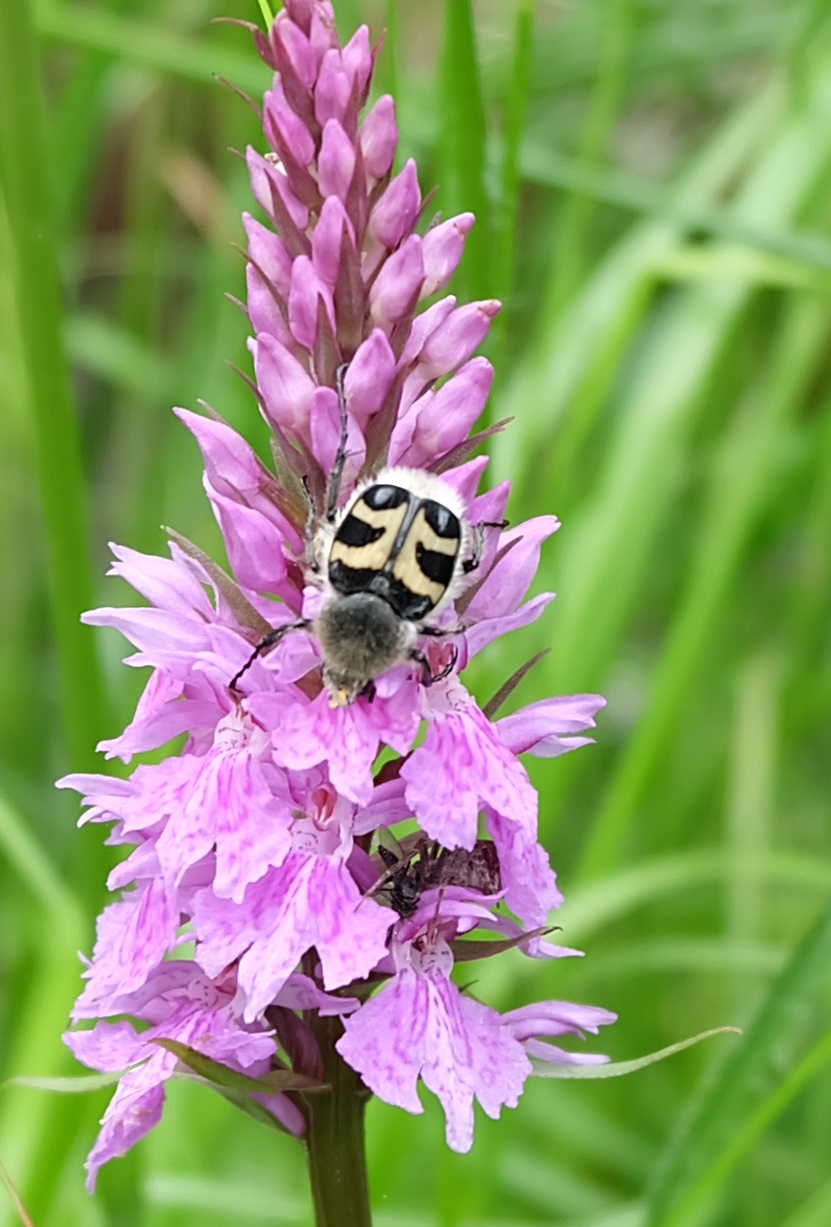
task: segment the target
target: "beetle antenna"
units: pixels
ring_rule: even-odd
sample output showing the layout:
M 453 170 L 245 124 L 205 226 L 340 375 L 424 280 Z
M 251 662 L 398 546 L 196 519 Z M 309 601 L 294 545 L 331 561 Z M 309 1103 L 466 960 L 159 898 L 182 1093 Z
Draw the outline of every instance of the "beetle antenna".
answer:
M 326 518 L 329 523 L 334 521 L 346 457 L 346 450 L 348 434 L 348 419 L 344 387 L 344 377 L 348 367 L 348 363 L 343 363 L 336 369 L 335 380 L 340 416 L 341 434 L 338 448 L 328 483 L 326 503 Z
M 272 630 L 268 635 L 257 644 L 247 661 L 229 682 L 229 689 L 233 691 L 237 689 L 237 684 L 256 659 L 273 646 L 288 632 L 298 629 L 307 629 L 311 624 L 308 619 L 297 619 Z

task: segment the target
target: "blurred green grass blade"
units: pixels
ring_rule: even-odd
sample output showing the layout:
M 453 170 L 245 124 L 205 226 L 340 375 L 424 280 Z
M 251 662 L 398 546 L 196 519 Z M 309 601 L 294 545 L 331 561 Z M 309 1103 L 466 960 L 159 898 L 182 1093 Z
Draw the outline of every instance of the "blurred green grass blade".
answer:
M 512 478 L 521 489 L 548 488 L 551 483 L 551 467 L 556 461 L 550 441 L 576 397 L 588 382 L 596 386 L 595 400 L 608 387 L 616 371 L 619 346 L 609 346 L 609 337 L 619 334 L 622 307 L 633 299 L 633 288 L 646 281 L 651 285 L 654 263 L 675 246 L 684 227 L 661 216 L 637 224 L 600 262 L 554 330 L 540 328 L 523 361 L 517 363 L 498 403 L 498 416 L 515 416 L 515 424 L 491 443 L 495 479 Z M 738 173 L 751 154 L 770 136 L 771 127 L 781 107 L 781 86 L 772 85 L 756 93 L 735 112 L 679 177 L 674 194 L 695 208 L 713 202 Z M 648 295 L 634 293 L 639 308 L 630 321 L 633 329 L 646 309 Z M 525 144 L 521 156 L 521 173 L 534 175 Z M 539 164 L 544 165 L 550 153 L 541 150 Z M 535 414 L 526 412 L 529 405 L 540 406 Z
M 677 248 L 655 264 L 655 273 L 658 278 L 670 281 L 717 280 L 741 280 L 753 285 L 790 289 L 814 290 L 826 294 L 831 293 L 831 276 L 827 270 L 780 256 L 768 254 L 753 247 L 722 243 L 715 243 L 706 248 L 696 244 Z
M 616 944 L 612 951 L 594 950 L 591 959 L 592 978 L 598 983 L 648 974 L 677 976 L 681 972 L 724 972 L 731 976 L 748 975 L 768 977 L 781 971 L 787 955 L 785 950 L 758 942 L 734 941 L 721 937 L 685 937 L 643 939 L 629 944 Z M 760 890 L 765 879 L 759 877 L 758 883 Z M 733 882 L 732 874 L 728 886 Z
M 374 79 L 374 88 L 380 94 L 390 94 L 396 101 L 396 105 L 400 104 L 399 69 L 398 14 L 395 0 L 385 0 L 384 11 L 383 43 L 380 54 L 376 60 L 376 67 Z M 401 158 L 400 148 L 397 152 L 397 161 Z
M 747 859 L 762 856 L 772 843 L 777 775 L 781 745 L 779 721 L 782 663 L 768 648 L 754 654 L 742 670 L 738 684 L 726 807 L 726 854 L 736 867 Z M 728 880 L 726 932 L 737 943 L 759 942 L 764 935 L 768 898 L 763 883 L 734 872 Z M 757 988 L 755 977 L 739 973 L 731 986 L 735 1004 L 738 1009 Z
M 466 240 L 465 252 L 454 282 L 457 294 L 466 287 L 468 296 L 479 298 L 487 297 L 493 292 L 490 280 L 491 246 L 490 214 L 485 182 L 486 150 L 486 129 L 477 52 L 470 0 L 446 0 L 444 8 L 444 41 L 440 64 L 441 124 L 439 138 L 439 193 L 437 201 L 444 217 L 471 210 L 476 216 L 476 224 Z
M 100 379 L 105 380 L 120 392 L 161 404 L 170 403 L 176 382 L 176 374 L 165 361 L 164 356 L 138 336 L 106 317 L 91 313 L 74 313 L 66 320 L 65 335 L 67 349 L 75 365 Z
M 219 46 L 206 46 L 176 34 L 170 27 L 135 21 L 89 5 L 55 3 L 40 6 L 37 14 L 39 31 L 43 39 L 73 47 L 101 52 L 124 64 L 129 64 L 156 73 L 216 87 L 215 76 L 221 76 L 242 89 L 256 95 L 262 92 L 268 82 L 268 71 L 255 55 L 230 52 Z
M 797 1095 L 831 1058 L 831 1031 L 830 1029 L 788 1073 L 777 1087 L 741 1122 L 734 1135 L 718 1155 L 666 1222 L 666 1227 L 675 1227 L 696 1221 L 701 1203 L 716 1193 L 740 1160 L 746 1156 L 753 1145 L 790 1104 Z
M 758 859 L 749 858 L 738 865 L 728 861 L 720 848 L 703 850 L 689 850 L 675 855 L 653 859 L 635 866 L 620 868 L 600 882 L 588 884 L 572 889 L 557 915 L 568 942 L 584 942 L 597 931 L 620 920 L 630 912 L 655 900 L 714 881 L 728 881 L 735 875 L 761 878 L 770 884 L 777 883 L 791 885 L 802 891 L 811 890 L 825 895 L 831 886 L 831 864 L 821 858 L 793 853 L 783 848 L 771 848 Z
M 736 5 L 719 6 L 736 13 L 741 9 L 741 19 L 725 29 L 712 19 L 718 10 L 708 10 L 708 19 L 687 26 L 681 38 L 673 21 L 673 5 L 650 6 L 653 13 L 660 9 L 671 18 L 665 24 L 648 21 L 649 9 L 640 5 L 637 34 L 631 52 L 628 78 L 638 84 L 654 107 L 656 95 L 654 91 L 661 81 L 673 80 L 679 93 L 691 87 L 690 72 L 703 66 L 718 66 L 721 62 L 767 51 L 766 63 L 770 62 L 788 41 L 800 16 L 801 5 L 773 5 L 767 12 Z M 569 20 L 551 22 L 539 32 L 531 84 L 533 96 L 561 95 L 576 88 L 590 87 L 598 76 L 598 19 L 592 25 L 587 21 L 578 29 L 573 15 L 605 14 L 605 6 L 586 4 L 560 10 Z M 499 63 L 490 70 L 498 89 L 501 78 Z
M 826 1227 L 831 1220 L 831 1176 L 822 1186 L 807 1198 L 781 1223 L 779 1227 Z
M 703 516 L 697 551 L 651 689 L 648 705 L 637 725 L 591 831 L 580 869 L 586 876 L 596 876 L 615 863 L 630 827 L 637 822 L 640 803 L 682 716 L 685 696 L 732 580 L 741 564 L 744 545 L 752 526 L 776 489 L 771 480 L 784 422 L 793 415 L 827 345 L 827 307 L 824 300 L 803 295 L 791 304 L 775 351 L 725 437 L 716 456 L 710 496 Z M 630 528 L 644 509 L 636 510 L 637 492 L 633 491 Z M 617 508 L 618 517 L 627 518 L 622 499 Z
M 562 606 L 555 611 L 558 658 L 567 663 L 568 675 L 557 679 L 569 688 L 575 675 L 583 686 L 595 683 L 611 659 L 647 567 L 651 564 L 658 528 L 665 520 L 695 417 L 702 410 L 711 380 L 748 303 L 748 289 L 733 282 L 694 286 L 669 302 L 655 324 L 617 413 L 619 426 L 609 444 L 606 466 L 595 493 L 562 545 Z M 770 135 L 765 152 L 741 188 L 733 207 L 739 216 L 776 222 L 794 216 L 815 189 L 829 159 L 825 93 L 817 88 L 810 109 L 786 123 L 779 135 Z M 701 533 L 700 577 L 711 587 L 690 584 L 691 601 L 673 627 L 677 658 L 662 667 L 661 683 L 670 691 L 676 671 L 688 667 L 692 644 L 726 570 L 728 574 L 758 490 L 759 471 L 772 427 L 792 405 L 793 387 L 782 388 L 779 400 L 767 397 L 768 430 L 755 441 L 752 420 L 745 425 L 757 466 L 722 496 L 733 516 L 730 534 L 718 534 L 714 556 L 703 556 L 713 543 L 709 533 Z M 607 801 L 607 811 L 615 816 L 602 819 L 587 857 L 587 870 L 595 871 L 612 849 L 611 827 L 620 820 L 624 788 L 622 782 Z M 642 748 L 628 751 L 625 770 L 634 774 L 643 770 L 647 734 L 642 721 L 637 734 Z M 659 704 L 650 707 L 651 737 L 662 735 L 657 728 Z M 787 364 L 780 374 L 787 380 Z
M 544 1215 L 544 1221 L 549 1223 L 578 1222 L 615 1211 L 620 1201 L 606 1190 L 573 1169 L 566 1158 L 557 1155 L 528 1153 L 514 1150 L 503 1157 L 505 1189 L 533 1211 L 535 1216 Z
M 726 210 L 711 209 L 688 199 L 686 193 L 638 179 L 611 168 L 597 167 L 544 148 L 535 142 L 524 145 L 521 165 L 524 176 L 532 183 L 562 189 L 638 214 L 676 224 L 683 229 L 718 238 L 788 261 L 795 265 L 827 272 L 831 269 L 831 241 L 819 231 L 815 233 L 791 226 L 770 228 L 736 219 Z
M 634 0 L 614 0 L 607 7 L 601 29 L 601 44 L 598 55 L 598 72 L 587 115 L 577 147 L 577 160 L 581 165 L 591 167 L 602 160 L 607 148 L 611 132 L 617 121 L 624 87 L 626 64 L 632 39 L 635 32 L 637 6 Z M 553 272 L 547 297 L 541 308 L 541 325 L 546 331 L 552 327 L 564 306 L 575 293 L 591 263 L 592 225 L 595 203 L 594 194 L 572 189 L 565 200 L 557 227 L 554 232 Z
M 794 679 L 798 679 L 803 672 L 813 670 L 814 662 L 822 656 L 831 587 L 831 401 L 826 397 L 820 406 L 811 441 L 811 451 L 816 460 L 812 480 L 812 489 L 803 524 L 801 582 L 794 584 L 789 595 L 787 618 L 790 629 L 789 639 L 794 657 L 792 671 Z
M 160 1172 L 149 1176 L 147 1186 L 148 1201 L 153 1206 L 171 1211 L 185 1211 L 187 1216 L 177 1216 L 173 1221 L 177 1223 L 197 1223 L 202 1221 L 201 1213 L 224 1213 L 229 1223 L 273 1224 L 275 1220 L 275 1195 L 279 1190 L 258 1189 L 250 1179 L 235 1182 L 212 1179 L 208 1176 L 194 1176 Z M 287 1227 L 308 1227 L 310 1206 L 298 1199 L 280 1192 L 279 1208 L 280 1220 Z
M 62 314 L 53 224 L 45 172 L 47 159 L 36 47 L 28 2 L 0 6 L 0 171 L 13 245 L 12 265 L 21 337 L 28 374 L 28 389 L 18 388 L 19 397 L 29 397 L 49 562 L 49 586 L 55 636 L 58 648 L 58 668 L 65 746 L 70 762 L 79 767 L 92 760 L 93 747 L 105 727 L 103 696 L 93 637 L 78 622 L 81 612 L 91 604 L 92 589 L 80 440 L 62 338 Z M 103 857 L 89 856 L 84 873 L 91 890 L 99 888 Z
M 44 914 L 50 917 L 51 922 L 62 935 L 71 950 L 79 948 L 87 938 L 89 925 L 78 901 L 64 883 L 45 851 L 31 833 L 30 827 L 21 813 L 0 793 L 0 853 L 30 892 Z
M 680 898 L 686 893 L 719 882 L 728 889 L 733 876 L 762 880 L 769 891 L 774 886 L 787 887 L 799 892 L 801 897 L 826 897 L 831 889 L 831 864 L 822 858 L 794 853 L 779 847 L 767 849 L 760 857 L 749 857 L 738 865 L 729 859 L 721 848 L 688 850 L 680 854 L 653 858 L 643 863 L 618 869 L 596 882 L 588 882 L 570 889 L 556 916 L 565 944 L 581 948 L 605 928 L 620 924 L 634 913 L 662 900 Z M 504 964 L 495 962 L 478 966 L 477 982 L 485 993 L 498 991 L 507 972 Z M 519 984 L 533 984 L 539 973 L 532 961 L 522 959 L 512 964 L 510 984 L 513 992 Z
M 28 383 L 17 392 L 30 406 L 48 556 L 50 600 L 58 655 L 57 666 L 65 753 L 78 768 L 92 761 L 93 747 L 107 724 L 93 637 L 79 623 L 80 612 L 91 604 L 91 583 L 80 441 L 62 339 L 62 313 L 53 223 L 46 171 L 48 160 L 36 43 L 29 4 L 0 5 L 0 171 L 13 248 L 12 269 Z M 55 1196 L 62 1176 L 62 1160 L 91 1122 L 91 1107 L 43 1100 L 38 1103 L 17 1087 L 0 1103 L 0 1151 L 35 1222 L 41 1219 Z M 75 947 L 79 933 L 70 926 L 42 925 L 42 956 L 32 971 L 28 996 L 16 1001 L 8 1047 L 11 1068 L 59 1072 L 69 1063 L 56 1035 L 56 1020 L 64 1018 L 78 980 Z M 108 857 L 103 848 L 91 852 L 78 841 L 73 849 L 73 877 L 85 899 L 98 899 Z M 13 1221 L 4 1202 L 0 1207 L 0 1224 Z M 29 873 L 37 875 L 30 857 Z
M 0 1154 L 36 1223 L 41 1223 L 58 1192 L 65 1159 L 81 1135 L 92 1144 L 101 1110 L 101 1096 L 67 1096 L 43 1095 L 22 1086 L 6 1086 L 0 1094 Z M 13 1075 L 38 1073 L 44 1077 L 68 1075 L 76 1063 L 60 1042 L 60 1032 L 79 985 L 79 964 L 71 930 L 64 932 L 50 920 L 34 930 L 42 954 L 31 961 L 25 992 L 16 998 L 4 1054 L 4 1069 Z M 0 1197 L 0 1227 L 19 1227 L 10 1207 Z
M 568 1227 L 643 1227 L 645 1220 L 645 1210 L 640 1204 L 635 1204 L 618 1211 L 607 1213 L 599 1217 L 593 1217 L 589 1219 L 581 1219 L 579 1224 L 572 1222 Z M 506 1224 L 505 1227 L 519 1227 L 515 1224 Z M 501 1227 L 498 1223 L 493 1227 Z
M 10 1078 L 0 1084 L 0 1092 L 5 1087 L 15 1086 L 53 1094 L 87 1094 L 93 1091 L 115 1087 L 121 1075 L 120 1073 L 54 1077 L 21 1075 Z
M 49 174 L 58 233 L 68 233 L 77 220 L 91 186 L 97 154 L 105 134 L 106 115 L 100 99 L 111 63 L 105 54 L 89 53 L 76 67 L 62 89 L 60 104 L 51 114 L 47 138 L 50 144 Z
M 96 1199 L 105 1205 L 109 1221 L 120 1227 L 147 1227 L 150 1213 L 144 1192 L 145 1150 L 140 1147 L 133 1147 L 116 1163 L 107 1164 L 100 1173 L 96 1188 Z M 57 1199 L 60 1210 L 60 1193 Z
M 603 1166 L 623 1181 L 632 1181 L 634 1187 L 641 1187 L 650 1169 L 654 1155 L 654 1148 L 650 1140 L 640 1134 L 638 1123 L 633 1120 L 622 1120 L 610 1114 L 600 1099 L 583 1093 L 582 1088 L 561 1080 L 555 1084 L 532 1080 L 527 1083 L 523 1095 L 523 1121 L 530 1135 L 537 1137 L 542 1148 L 549 1152 L 555 1151 L 574 1166 Z
M 22 814 L 0 795 L 0 854 L 33 896 L 37 916 L 42 919 L 39 953 L 30 969 L 27 993 L 16 1000 L 7 1023 L 3 1073 L 13 1075 L 0 1086 L 0 1154 L 9 1165 L 26 1204 L 39 1221 L 59 1189 L 61 1155 L 73 1147 L 77 1134 L 83 1131 L 92 1143 L 100 1101 L 64 1106 L 51 1095 L 41 1100 L 32 1090 L 81 1090 L 85 1092 L 113 1083 L 113 1076 L 71 1077 L 64 1073 L 76 1063 L 59 1042 L 69 1005 L 80 985 L 78 952 L 88 944 L 90 923 L 42 847 L 34 839 Z M 136 1205 L 136 1184 L 133 1180 L 127 1194 L 127 1205 Z M 117 1221 L 127 1227 L 137 1220 L 126 1216 L 121 1208 Z M 113 1209 L 114 1202 L 107 1189 L 102 1189 L 103 1203 Z M 0 1198 L 0 1225 L 7 1226 L 6 1207 Z
M 777 1064 L 777 1054 L 791 1046 L 805 1029 L 805 1013 L 821 979 L 826 976 L 831 962 L 831 903 L 794 952 L 786 968 L 774 983 L 739 1048 L 711 1071 L 687 1117 L 683 1120 L 666 1148 L 648 1194 L 650 1227 L 666 1227 L 677 1222 L 676 1212 L 706 1187 L 711 1169 L 747 1121 L 749 1114 L 759 1108 L 759 1087 L 770 1080 L 770 1069 Z M 813 1062 L 826 1059 L 829 1040 L 827 1035 L 804 1068 L 798 1065 L 793 1072 L 798 1080 L 813 1070 Z
M 0 1160 L 0 1182 L 5 1187 L 8 1197 L 12 1204 L 24 1227 L 35 1227 L 19 1196 L 18 1192 L 5 1167 Z
M 282 6 L 278 3 L 275 3 L 273 11 L 267 0 L 257 0 L 263 22 L 264 29 L 269 29 L 274 19 L 274 13 Z
M 494 239 L 495 253 L 491 275 L 492 285 L 491 293 L 505 302 L 510 299 L 512 289 L 520 184 L 519 158 L 527 110 L 533 34 L 537 0 L 518 0 L 514 21 L 514 39 L 510 73 L 504 107 L 499 193 L 494 214 Z M 504 343 L 507 314 L 503 311 L 496 319 L 493 326 L 495 344 Z M 502 364 L 494 361 L 498 373 Z

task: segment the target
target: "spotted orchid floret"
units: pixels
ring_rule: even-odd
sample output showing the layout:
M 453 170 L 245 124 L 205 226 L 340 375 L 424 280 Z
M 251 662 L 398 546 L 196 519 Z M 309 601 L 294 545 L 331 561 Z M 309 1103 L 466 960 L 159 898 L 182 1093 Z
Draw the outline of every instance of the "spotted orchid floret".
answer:
M 90 1189 L 101 1164 L 125 1152 L 159 1120 L 167 1083 L 186 1049 L 264 1083 L 259 1102 L 281 1128 L 300 1136 L 310 1123 L 302 1095 L 273 1093 L 276 1072 L 319 1083 L 333 1018 L 337 1051 L 379 1099 L 420 1113 L 418 1079 L 443 1103 L 449 1146 L 464 1151 L 472 1144 L 474 1101 L 490 1116 L 516 1105 L 534 1059 L 558 1063 L 590 1060 L 548 1041 L 595 1031 L 614 1017 L 596 1008 L 553 1001 L 500 1014 L 452 978 L 467 937 L 479 929 L 496 934 L 486 953 L 513 946 L 530 958 L 556 958 L 577 953 L 546 941 L 544 925 L 562 897 L 538 834 L 538 803 L 523 756 L 553 757 L 584 745 L 603 700 L 591 694 L 544 700 L 505 714 L 482 709 L 461 679 L 469 660 L 500 636 L 538 619 L 553 595 L 528 596 L 543 542 L 560 526 L 552 515 L 507 528 L 508 483 L 479 491 L 487 461 L 474 453 L 484 435 L 470 435 L 491 389 L 492 367 L 476 353 L 499 306 L 493 301 L 463 304 L 442 293 L 462 254 L 474 217 L 431 218 L 412 160 L 397 168 L 394 100 L 383 95 L 367 108 L 375 56 L 365 26 L 342 46 L 326 0 L 288 0 L 267 34 L 255 33 L 256 46 L 274 76 L 262 103 L 263 141 L 245 155 L 260 217 L 243 216 L 248 243 L 247 302 L 256 397 L 271 432 L 273 468 L 218 416 L 176 411 L 202 451 L 205 490 L 224 538 L 227 569 L 178 536 L 165 559 L 114 546 L 113 570 L 148 602 L 140 608 L 98 608 L 85 621 L 116 628 L 135 646 L 127 663 L 150 670 L 144 692 L 128 728 L 98 748 L 126 762 L 149 750 L 157 753 L 123 780 L 102 775 L 68 776 L 60 783 L 83 794 L 86 822 L 110 824 L 109 842 L 127 853 L 107 883 L 119 896 L 103 912 L 66 1043 L 92 1069 L 123 1073 L 88 1162 Z M 332 581 L 335 560 L 348 571 L 349 592 L 386 605 L 389 625 L 407 624 L 384 666 L 372 669 L 372 625 L 351 632 L 368 663 L 352 687 L 334 682 L 326 610 L 345 592 Z M 509 700 L 519 674 L 501 689 Z M 182 748 L 158 756 L 176 738 Z

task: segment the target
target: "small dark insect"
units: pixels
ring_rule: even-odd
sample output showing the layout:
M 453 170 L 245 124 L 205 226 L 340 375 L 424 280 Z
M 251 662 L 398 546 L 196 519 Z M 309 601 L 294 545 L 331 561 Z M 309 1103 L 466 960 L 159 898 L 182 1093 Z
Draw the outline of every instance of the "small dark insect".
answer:
M 432 886 L 447 885 L 464 887 L 486 895 L 498 893 L 501 889 L 501 876 L 497 852 L 492 840 L 477 840 L 472 850 L 460 848 L 449 850 L 441 848 L 438 854 L 429 855 L 425 865 L 425 878 L 422 889 Z M 434 843 L 433 850 L 439 846 Z
M 378 852 L 390 874 L 382 887 L 386 892 L 389 904 L 398 914 L 401 919 L 407 919 L 415 913 L 420 899 L 421 891 L 417 878 L 418 866 L 413 864 L 412 860 L 399 858 L 390 849 L 379 845 Z
M 428 889 L 459 886 L 487 895 L 498 893 L 501 888 L 501 878 L 496 848 L 491 840 L 477 840 L 472 849 L 445 849 L 435 841 L 429 841 L 422 835 L 417 835 L 411 849 L 404 848 L 402 857 L 398 857 L 388 848 L 379 845 L 378 852 L 388 871 L 376 890 L 385 891 L 388 903 L 398 914 L 401 919 L 407 919 L 416 912 L 422 893 Z

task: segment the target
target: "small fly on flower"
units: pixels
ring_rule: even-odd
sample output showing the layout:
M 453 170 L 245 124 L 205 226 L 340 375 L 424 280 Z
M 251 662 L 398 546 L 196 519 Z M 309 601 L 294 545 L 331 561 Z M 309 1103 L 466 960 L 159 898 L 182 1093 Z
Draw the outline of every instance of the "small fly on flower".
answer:
M 471 850 L 462 848 L 446 849 L 436 841 L 430 841 L 419 833 L 411 847 L 405 847 L 411 841 L 405 840 L 399 856 L 380 843 L 377 852 L 387 869 L 379 881 L 368 893 L 372 895 L 384 889 L 390 907 L 403 919 L 408 919 L 417 909 L 422 895 L 427 889 L 460 887 L 486 895 L 498 894 L 502 887 L 498 855 L 493 841 L 484 839 L 477 840 Z
M 323 658 L 322 676 L 332 707 L 346 706 L 370 690 L 373 680 L 406 659 L 420 664 L 423 684 L 429 685 L 448 675 L 455 663 L 455 652 L 445 668 L 434 675 L 426 658 L 415 646 L 418 636 L 446 636 L 460 633 L 461 627 L 440 627 L 434 620 L 465 587 L 466 578 L 479 566 L 485 527 L 504 528 L 505 523 L 472 525 L 466 520 L 461 497 L 437 474 L 404 467 L 385 467 L 359 485 L 341 509 L 337 507 L 346 455 L 347 419 L 341 366 L 336 376 L 341 418 L 341 440 L 327 487 L 325 515 L 316 523 L 310 518 L 305 541 L 309 580 L 323 591 L 325 598 L 319 614 L 313 619 L 301 618 L 282 625 L 263 638 L 229 684 L 233 691 L 254 660 L 293 630 L 310 630 L 318 640 Z

